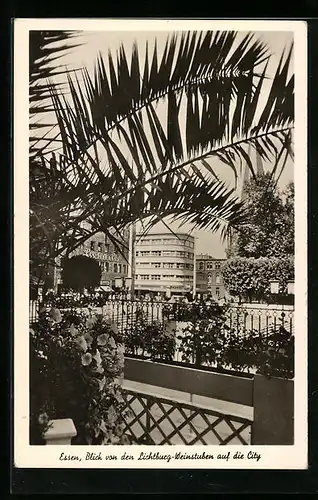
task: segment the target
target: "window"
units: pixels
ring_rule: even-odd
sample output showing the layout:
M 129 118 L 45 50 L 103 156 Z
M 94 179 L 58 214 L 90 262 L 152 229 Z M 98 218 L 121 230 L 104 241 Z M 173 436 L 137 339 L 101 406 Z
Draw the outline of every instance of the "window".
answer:
M 185 252 L 183 251 L 176 251 L 176 255 L 179 256 L 184 257 L 185 256 Z
M 216 284 L 220 284 L 221 280 L 220 282 L 220 276 L 218 273 L 216 276 Z
M 90 249 L 93 250 L 95 249 L 95 243 L 96 242 L 92 241 L 90 243 Z
M 142 267 L 148 267 L 150 265 L 149 262 L 137 262 L 136 265 Z
M 184 269 L 184 264 L 182 263 L 177 263 L 176 266 L 177 269 Z
M 174 278 L 174 275 L 162 275 L 162 277 L 166 279 L 170 279 Z
M 212 269 L 213 271 L 214 267 L 214 263 L 212 262 L 208 262 L 207 265 L 207 269 Z
M 117 273 L 118 271 L 118 267 L 116 263 L 114 263 L 114 272 Z
M 149 275 L 140 275 L 140 279 L 143 280 L 149 280 Z
M 160 268 L 161 267 L 161 263 L 157 262 L 153 262 L 152 265 L 152 266 L 156 268 Z
M 118 264 L 118 272 L 121 273 L 122 272 L 122 268 L 121 264 Z
M 153 256 L 161 256 L 161 251 L 152 251 L 151 254 Z M 146 253 L 149 254 L 149 252 Z
M 160 280 L 161 278 L 161 276 L 159 275 L 151 275 L 151 279 L 154 280 Z
M 122 265 L 123 269 L 123 273 L 126 273 L 127 271 L 126 264 L 124 264 Z
M 136 274 L 135 277 L 136 280 L 138 280 L 138 274 Z
M 215 264 L 215 269 L 220 269 L 220 264 L 221 263 L 217 262 Z
M 204 270 L 204 262 L 200 262 L 199 264 L 199 268 L 200 270 Z
M 109 270 L 109 263 L 107 262 L 105 262 L 105 271 L 108 272 Z
M 217 286 L 216 288 L 216 295 L 219 299 L 220 294 L 220 290 Z
M 163 251 L 162 254 L 164 256 L 174 256 L 175 254 L 175 252 L 170 250 L 166 250 L 168 251 Z
M 103 243 L 101 242 L 99 242 L 97 243 L 98 247 L 98 251 L 102 252 L 103 250 Z
M 170 269 L 174 268 L 174 263 L 163 263 L 163 268 L 167 268 Z
M 136 251 L 136 256 L 139 256 L 139 251 Z
M 141 251 L 140 254 L 142 257 L 145 256 L 149 256 L 150 254 L 150 252 L 148 251 Z M 153 255 L 153 252 L 152 253 Z

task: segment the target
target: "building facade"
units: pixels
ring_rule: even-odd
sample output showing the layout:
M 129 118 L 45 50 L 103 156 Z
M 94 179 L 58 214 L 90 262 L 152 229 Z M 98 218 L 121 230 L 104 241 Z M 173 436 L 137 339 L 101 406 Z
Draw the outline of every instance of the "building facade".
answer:
M 195 241 L 193 237 L 185 233 L 149 233 L 145 235 L 136 234 L 135 251 L 135 289 L 137 294 L 153 292 L 157 294 L 166 295 L 188 294 L 193 288 L 194 276 L 195 246 Z
M 92 258 L 99 262 L 101 270 L 101 285 L 113 288 L 119 286 L 119 282 L 123 283 L 128 274 L 128 250 L 129 230 L 127 230 L 122 234 L 125 244 L 125 248 L 122 249 L 122 253 L 119 252 L 112 241 L 108 238 L 106 234 L 102 232 L 98 232 L 89 238 L 81 245 L 69 254 L 69 258 L 70 258 L 76 255 L 84 255 Z M 62 272 L 62 266 L 63 256 L 56 260 L 58 265 L 56 269 L 55 283 L 59 286 L 63 285 L 61 276 Z
M 196 258 L 196 292 L 200 294 L 210 294 L 213 298 L 220 299 L 225 297 L 225 290 L 222 277 L 221 269 L 222 263 L 227 259 L 217 259 L 207 254 L 198 254 Z

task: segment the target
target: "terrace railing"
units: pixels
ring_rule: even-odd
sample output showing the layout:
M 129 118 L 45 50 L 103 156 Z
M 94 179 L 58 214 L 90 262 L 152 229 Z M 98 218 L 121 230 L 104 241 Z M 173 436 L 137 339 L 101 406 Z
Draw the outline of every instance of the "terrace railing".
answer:
M 186 334 L 185 329 L 194 316 L 201 319 L 200 307 L 202 311 L 203 318 L 209 319 L 209 309 L 198 303 L 172 303 L 159 301 L 135 300 L 128 300 L 124 297 L 107 300 L 94 306 L 95 310 L 108 318 L 111 322 L 116 324 L 119 330 L 123 335 L 127 354 L 149 357 L 154 357 L 153 343 L 158 339 L 161 351 L 159 358 L 173 361 L 194 363 L 198 365 L 216 367 L 217 363 L 203 358 L 199 353 L 200 346 L 195 347 L 192 354 L 185 356 L 183 339 Z M 280 338 L 275 338 L 279 332 L 284 332 L 289 336 L 294 334 L 294 309 L 290 306 L 271 306 L 258 305 L 238 306 L 229 306 L 225 311 L 224 335 L 221 331 L 220 339 L 224 338 L 229 335 L 234 339 L 242 339 L 252 337 L 261 341 L 260 349 L 263 350 L 269 346 L 278 350 L 282 346 Z M 84 310 L 81 304 L 66 299 L 55 304 L 62 310 L 73 308 Z M 36 321 L 40 305 L 36 302 L 30 302 L 30 322 Z M 236 369 L 250 370 L 248 367 Z M 244 349 L 249 346 L 240 347 Z

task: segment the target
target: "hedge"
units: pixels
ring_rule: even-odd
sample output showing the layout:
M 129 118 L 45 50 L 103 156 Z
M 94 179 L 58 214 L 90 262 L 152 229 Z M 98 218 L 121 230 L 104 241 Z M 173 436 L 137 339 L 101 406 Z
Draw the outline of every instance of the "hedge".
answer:
M 229 294 L 244 301 L 250 301 L 254 300 L 263 301 L 270 301 L 271 297 L 270 288 L 271 281 L 278 281 L 279 285 L 280 293 L 284 293 L 286 289 L 288 281 L 294 280 L 294 260 L 292 257 L 278 258 L 250 258 L 237 257 L 228 260 L 222 267 L 222 272 L 224 284 Z

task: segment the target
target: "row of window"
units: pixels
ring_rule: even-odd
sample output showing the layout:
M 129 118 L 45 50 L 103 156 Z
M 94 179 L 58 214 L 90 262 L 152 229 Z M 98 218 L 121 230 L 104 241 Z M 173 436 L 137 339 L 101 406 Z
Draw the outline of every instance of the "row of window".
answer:
M 206 262 L 208 263 L 203 262 L 199 262 L 199 269 L 202 270 L 207 269 L 209 270 L 220 269 L 220 262 Z M 206 263 L 206 268 L 205 266 Z
M 183 257 L 191 259 L 193 259 L 194 255 L 194 254 L 190 252 L 178 251 L 164 251 L 159 250 L 157 251 L 136 251 L 136 257 L 162 256 L 174 256 Z
M 163 262 L 165 263 L 155 262 L 137 262 L 135 267 L 152 267 L 156 268 L 177 269 L 186 269 L 193 270 L 194 268 L 193 264 L 185 263 L 169 263 Z
M 92 251 L 107 252 L 105 253 L 109 252 L 109 244 L 106 244 L 102 242 L 98 241 L 91 240 L 88 244 L 89 247 Z
M 191 248 L 194 248 L 194 243 L 191 241 L 186 239 L 170 238 L 160 239 L 162 238 L 154 238 L 152 239 L 144 239 L 138 240 L 138 243 L 143 245 L 154 244 L 159 245 L 157 244 L 168 245 L 175 244 L 187 246 Z
M 104 262 L 100 262 L 100 265 L 102 272 L 107 272 L 122 273 L 126 274 L 127 272 L 127 264 L 114 263 Z
M 192 281 L 193 280 L 193 276 L 189 275 L 184 275 L 180 276 L 176 275 L 159 275 L 139 274 L 141 275 L 136 274 L 135 277 L 136 280 L 149 280 L 149 279 L 158 281 L 162 279 L 173 279 L 190 280 Z

